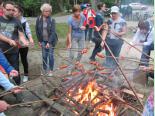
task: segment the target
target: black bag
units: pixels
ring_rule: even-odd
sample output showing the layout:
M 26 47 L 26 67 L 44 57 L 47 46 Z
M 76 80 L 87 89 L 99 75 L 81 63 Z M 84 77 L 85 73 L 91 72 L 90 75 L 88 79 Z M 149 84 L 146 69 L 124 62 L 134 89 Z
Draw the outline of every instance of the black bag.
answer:
M 58 36 L 56 32 L 55 31 L 54 40 L 52 43 L 52 46 L 55 47 L 57 45 L 58 41 Z

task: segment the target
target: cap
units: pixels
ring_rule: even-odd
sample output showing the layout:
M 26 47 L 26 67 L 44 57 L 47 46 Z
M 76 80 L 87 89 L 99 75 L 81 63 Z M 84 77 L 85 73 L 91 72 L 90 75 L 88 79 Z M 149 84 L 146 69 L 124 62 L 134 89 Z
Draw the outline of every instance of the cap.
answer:
M 113 6 L 112 8 L 111 6 L 111 13 L 119 13 L 119 8 L 117 6 Z

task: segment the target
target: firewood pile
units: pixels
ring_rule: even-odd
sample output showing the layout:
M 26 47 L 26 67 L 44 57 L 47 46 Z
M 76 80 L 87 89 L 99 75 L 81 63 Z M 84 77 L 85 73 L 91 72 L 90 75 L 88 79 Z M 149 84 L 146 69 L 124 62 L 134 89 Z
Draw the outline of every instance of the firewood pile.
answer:
M 37 116 L 50 116 L 52 113 L 57 116 L 111 116 L 123 116 L 127 110 L 131 110 L 135 112 L 136 114 L 140 115 L 142 111 L 142 108 L 134 94 L 129 88 L 122 86 L 116 88 L 109 86 L 108 82 L 109 80 L 109 74 L 101 73 L 97 70 L 92 70 L 86 71 L 83 69 L 84 70 L 80 70 L 81 68 L 79 70 L 73 73 L 72 72 L 72 76 L 68 76 L 64 74 L 64 78 L 60 84 L 61 85 L 57 85 L 51 80 L 53 79 L 45 77 L 41 78 L 43 84 L 44 83 L 47 87 L 48 85 L 48 89 L 52 88 L 51 91 L 47 92 L 44 97 L 40 97 L 40 95 L 38 95 L 40 100 L 42 100 L 46 99 L 47 100 L 42 103 L 34 103 L 34 109 L 36 113 Z M 144 96 L 142 94 L 138 93 L 137 92 L 138 99 L 142 100 Z M 53 78 L 57 78 L 56 76 Z

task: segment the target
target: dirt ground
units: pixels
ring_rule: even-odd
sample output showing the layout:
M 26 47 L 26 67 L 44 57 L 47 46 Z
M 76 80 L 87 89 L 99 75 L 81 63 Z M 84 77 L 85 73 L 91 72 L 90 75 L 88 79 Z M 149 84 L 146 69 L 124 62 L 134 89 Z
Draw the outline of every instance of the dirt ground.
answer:
M 129 74 L 127 74 L 127 76 L 131 83 L 134 88 L 139 92 L 145 95 L 145 100 L 150 90 L 150 88 L 154 85 L 150 84 L 149 86 L 144 86 L 146 85 L 141 83 L 145 83 L 145 74 L 136 70 L 138 68 L 138 63 L 134 62 L 135 61 L 121 60 L 120 63 L 122 64 L 123 68 L 129 68 L 136 69 Z M 39 75 L 41 74 L 42 61 L 41 52 L 40 50 L 30 50 L 28 57 L 29 61 L 30 75 L 34 75 L 38 74 Z M 10 109 L 6 112 L 7 116 L 33 116 L 33 111 L 31 107 L 15 107 L 17 108 L 12 108 Z M 121 55 L 122 56 L 128 57 L 139 60 L 141 55 L 142 54 L 134 49 L 133 49 L 129 52 L 127 52 L 127 44 L 124 44 L 122 48 Z M 35 81 L 29 85 L 29 87 L 36 92 L 39 92 L 40 95 L 43 95 L 43 89 L 41 85 L 40 86 L 41 80 L 39 76 L 32 76 L 30 78 L 30 80 L 34 80 L 35 78 Z M 81 62 L 84 64 L 85 64 L 85 68 L 88 69 L 91 67 L 87 62 L 88 62 L 94 45 L 93 43 L 87 43 L 86 46 L 90 48 L 88 53 L 84 55 Z M 26 91 L 23 95 L 24 99 L 25 102 L 29 101 L 36 100 L 36 99 L 31 93 Z M 66 61 L 60 57 L 56 55 L 55 56 L 55 70 L 59 65 L 64 64 L 66 64 Z M 57 51 L 56 49 L 56 52 L 59 52 L 62 56 L 67 58 L 68 56 L 68 51 L 62 51 L 64 50 Z M 131 41 L 133 35 L 131 32 L 125 37 L 124 37 L 127 41 Z M 8 96 L 4 99 L 7 99 L 10 103 L 14 103 L 15 99 L 12 97 L 14 96 Z M 128 22 L 128 26 L 129 28 L 138 24 L 135 22 Z M 60 82 L 60 79 L 56 78 L 50 78 L 57 84 L 61 83 Z M 104 59 L 97 58 L 97 60 L 102 64 Z M 64 40 L 60 41 L 58 42 L 65 44 Z M 135 81 L 137 83 L 133 83 L 133 81 L 133 80 L 137 80 L 137 82 Z M 141 82 L 137 79 L 141 78 Z M 151 53 L 152 56 L 155 53 Z M 104 50 L 102 52 L 104 55 Z M 11 97 L 11 101 L 10 102 L 10 97 Z M 60 73 L 58 70 L 58 74 Z M 31 87 L 30 86 L 32 85 L 33 87 Z M 134 113 L 133 116 L 135 116 Z M 152 83 L 151 80 L 150 82 Z M 36 86 L 34 87 L 35 84 Z M 139 72 L 139 76 L 138 74 Z M 53 116 L 52 114 L 51 116 Z M 22 69 L 22 66 L 21 67 Z

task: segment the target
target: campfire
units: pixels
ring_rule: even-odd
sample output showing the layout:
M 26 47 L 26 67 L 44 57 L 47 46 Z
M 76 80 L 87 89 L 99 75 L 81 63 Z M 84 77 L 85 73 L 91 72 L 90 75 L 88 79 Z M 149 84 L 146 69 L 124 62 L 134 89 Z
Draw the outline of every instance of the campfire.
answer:
M 75 87 L 71 89 L 68 93 L 68 96 L 72 97 L 75 100 L 79 103 L 84 105 L 90 107 L 91 110 L 89 114 L 91 116 L 115 116 L 116 108 L 113 103 L 109 96 L 110 96 L 110 92 L 109 91 L 105 89 L 106 90 L 103 90 L 103 86 L 97 84 L 95 80 L 91 81 L 89 81 L 86 85 L 84 84 L 80 84 L 78 88 L 78 90 L 76 90 L 77 88 Z M 73 104 L 72 102 L 68 100 L 71 104 Z M 106 86 L 105 87 L 106 89 Z

